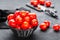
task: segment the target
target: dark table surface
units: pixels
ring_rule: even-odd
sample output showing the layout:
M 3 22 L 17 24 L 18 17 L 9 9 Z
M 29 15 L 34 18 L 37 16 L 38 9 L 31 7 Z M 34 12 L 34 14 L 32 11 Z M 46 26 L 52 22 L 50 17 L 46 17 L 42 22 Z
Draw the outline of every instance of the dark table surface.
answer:
M 60 6 L 60 3 L 59 5 L 60 0 L 55 0 L 53 1 L 55 6 L 55 9 L 59 12 L 55 14 L 59 15 L 58 16 L 58 19 L 55 19 L 49 16 L 42 12 L 38 12 L 30 8 L 26 7 L 26 5 L 24 4 L 29 3 L 30 0 L 0 0 L 0 9 L 7 9 L 12 10 L 18 8 L 23 7 L 27 8 L 31 10 L 31 12 L 35 12 L 36 13 L 38 18 L 39 24 L 43 22 L 45 20 L 49 20 L 51 23 L 51 25 L 49 29 L 45 32 L 40 31 L 39 26 L 38 27 L 31 37 L 26 39 L 27 40 L 60 40 L 60 32 L 54 32 L 52 28 L 53 25 L 57 23 L 58 24 L 60 24 L 60 8 L 59 10 Z M 9 29 L 0 29 L 0 40 L 22 40 L 20 39 L 19 39 L 14 36 L 13 37 L 13 32 Z M 3 23 L 1 24 L 0 25 L 5 26 L 9 27 L 4 23 Z M 1 27 L 2 26 L 0 26 L 0 27 Z

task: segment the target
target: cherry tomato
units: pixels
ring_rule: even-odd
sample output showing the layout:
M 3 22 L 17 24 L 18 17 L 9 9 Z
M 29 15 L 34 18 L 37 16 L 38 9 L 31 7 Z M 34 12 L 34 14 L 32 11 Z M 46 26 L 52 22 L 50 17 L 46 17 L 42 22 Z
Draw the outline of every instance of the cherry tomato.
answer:
M 38 26 L 38 20 L 37 19 L 33 19 L 31 22 L 32 26 L 34 27 Z
M 37 7 L 38 3 L 38 1 L 36 0 L 35 1 L 31 1 L 31 5 L 34 5 L 32 6 Z
M 26 30 L 29 29 L 30 24 L 28 23 L 30 22 L 24 21 L 21 26 L 22 30 Z
M 55 24 L 53 27 L 53 28 L 55 31 L 59 31 L 59 24 Z
M 39 0 L 39 4 L 44 5 L 45 4 L 45 0 Z
M 40 29 L 44 31 L 48 30 L 47 29 L 47 25 L 45 23 L 41 23 L 40 25 Z
M 29 13 L 28 15 L 30 16 L 31 20 L 34 19 L 38 18 L 37 17 L 35 13 Z
M 30 24 L 29 29 L 32 29 L 32 25 L 31 26 Z
M 14 14 L 15 18 L 16 17 L 20 14 L 20 11 L 16 11 Z
M 31 21 L 29 16 L 25 16 L 27 17 L 24 17 L 24 21 L 26 21 L 30 23 L 30 21 Z
M 19 14 L 15 19 L 15 20 L 18 25 L 22 24 L 23 20 L 21 16 L 20 18 Z
M 20 16 L 23 17 L 27 16 L 29 14 L 25 11 L 23 10 L 21 11 L 20 12 Z
M 22 28 L 18 25 L 17 24 L 16 29 L 20 30 Z
M 47 26 L 48 28 L 50 25 L 50 21 L 46 20 L 44 22 Z
M 14 19 L 14 14 L 9 14 L 7 17 L 8 20 Z
M 8 21 L 9 26 L 13 28 L 16 28 L 16 23 L 14 19 L 12 19 Z
M 51 2 L 50 1 L 46 1 L 45 5 L 46 3 L 46 7 L 50 7 L 51 6 Z

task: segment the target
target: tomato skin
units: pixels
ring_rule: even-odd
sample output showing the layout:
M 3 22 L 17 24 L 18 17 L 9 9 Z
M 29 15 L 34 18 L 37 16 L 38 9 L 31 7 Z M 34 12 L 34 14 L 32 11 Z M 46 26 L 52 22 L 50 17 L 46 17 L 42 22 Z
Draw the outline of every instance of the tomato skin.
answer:
M 60 27 L 58 24 L 56 24 L 53 26 L 53 30 L 58 31 L 59 31 L 59 27 Z
M 21 28 L 19 24 L 18 26 L 17 24 L 16 29 L 20 30 Z
M 40 29 L 44 31 L 48 30 L 47 29 L 47 25 L 45 23 L 41 23 L 40 25 Z
M 31 20 L 34 19 L 38 18 L 37 17 L 35 13 L 29 13 L 28 15 L 30 16 Z
M 27 16 L 29 14 L 25 11 L 23 9 L 20 13 L 20 16 L 23 17 Z
M 50 1 L 46 1 L 46 4 L 45 2 L 46 7 L 50 7 L 51 6 L 51 2 Z
M 16 23 L 14 19 L 12 19 L 8 21 L 9 26 L 13 28 L 16 28 Z
M 29 16 L 25 16 L 27 17 L 24 17 L 24 21 L 26 21 L 30 23 L 31 20 Z
M 18 17 L 16 16 L 20 15 L 20 11 L 16 11 L 14 14 L 15 17 Z
M 50 21 L 46 20 L 44 22 L 47 26 L 48 28 L 50 25 Z
M 35 1 L 31 1 L 31 5 L 34 5 L 32 6 L 37 7 L 38 3 L 38 1 L 36 0 Z
M 7 17 L 8 21 L 12 19 L 14 19 L 14 14 L 9 14 Z
M 34 27 L 38 26 L 38 22 L 37 19 L 33 19 L 31 22 L 31 25 Z
M 23 21 L 22 16 L 21 18 L 19 14 L 15 19 L 17 25 L 18 23 L 18 25 L 22 24 Z
M 39 0 L 39 4 L 44 5 L 45 4 L 45 0 Z
M 28 23 L 30 22 L 24 21 L 21 26 L 22 31 L 23 30 L 25 30 L 29 29 L 30 24 Z

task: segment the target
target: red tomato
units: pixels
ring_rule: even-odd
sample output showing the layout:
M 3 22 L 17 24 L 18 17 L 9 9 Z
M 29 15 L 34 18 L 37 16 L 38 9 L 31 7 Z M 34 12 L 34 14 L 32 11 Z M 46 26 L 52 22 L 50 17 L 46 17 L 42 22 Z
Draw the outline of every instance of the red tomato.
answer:
M 9 26 L 13 28 L 16 28 L 16 23 L 14 19 L 12 19 L 8 21 Z
M 46 1 L 45 5 L 46 3 L 46 7 L 50 7 L 51 6 L 51 2 L 50 1 Z
M 35 1 L 31 1 L 31 5 L 34 5 L 32 6 L 37 7 L 38 3 L 38 1 L 36 0 Z
M 18 25 L 22 24 L 23 20 L 21 16 L 20 18 L 19 14 L 15 19 L 15 20 Z
M 45 4 L 45 0 L 39 0 L 39 4 L 44 5 Z
M 37 19 L 33 19 L 31 22 L 32 26 L 34 27 L 38 26 L 38 22 Z
M 53 27 L 53 28 L 55 31 L 59 31 L 59 24 L 55 24 Z
M 29 13 L 28 15 L 30 16 L 31 20 L 34 19 L 38 18 L 37 17 L 35 13 Z
M 18 25 L 17 24 L 16 29 L 20 30 L 22 28 Z
M 20 13 L 20 16 L 23 17 L 27 16 L 29 14 L 25 11 L 23 9 Z
M 47 26 L 48 28 L 50 25 L 50 21 L 46 20 L 44 22 Z
M 21 26 L 21 27 L 23 30 L 27 30 L 28 29 L 30 25 L 29 22 L 25 21 L 24 21 Z
M 45 23 L 41 23 L 40 25 L 40 29 L 44 31 L 48 30 L 47 29 L 47 25 Z
M 29 16 L 25 16 L 27 17 L 24 17 L 24 21 L 26 21 L 30 23 L 30 21 L 31 21 Z
M 14 14 L 9 14 L 7 17 L 8 20 L 14 19 Z
M 14 14 L 15 18 L 16 17 L 20 14 L 20 11 L 16 11 Z
M 32 25 L 31 26 L 30 24 L 29 29 L 32 29 Z

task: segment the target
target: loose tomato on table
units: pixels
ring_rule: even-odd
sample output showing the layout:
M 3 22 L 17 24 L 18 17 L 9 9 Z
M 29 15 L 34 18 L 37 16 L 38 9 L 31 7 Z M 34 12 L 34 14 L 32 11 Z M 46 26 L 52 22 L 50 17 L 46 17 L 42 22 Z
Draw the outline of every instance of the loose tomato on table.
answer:
M 45 3 L 46 7 L 50 7 L 51 6 L 51 2 L 50 1 L 46 1 Z
M 60 28 L 59 24 L 55 24 L 53 27 L 53 30 L 58 31 L 59 31 L 59 26 Z
M 46 31 L 47 29 L 47 25 L 45 23 L 41 23 L 40 25 L 40 29 L 43 31 Z
M 48 28 L 50 25 L 50 21 L 46 20 L 44 22 L 47 26 Z
M 14 14 L 9 14 L 7 17 L 8 21 L 12 19 L 14 19 Z
M 44 5 L 45 4 L 45 0 L 38 0 L 39 2 L 39 4 Z
M 33 0 L 35 1 L 31 1 L 31 5 L 34 5 L 32 6 L 37 7 L 38 3 L 39 4 L 37 0 Z

